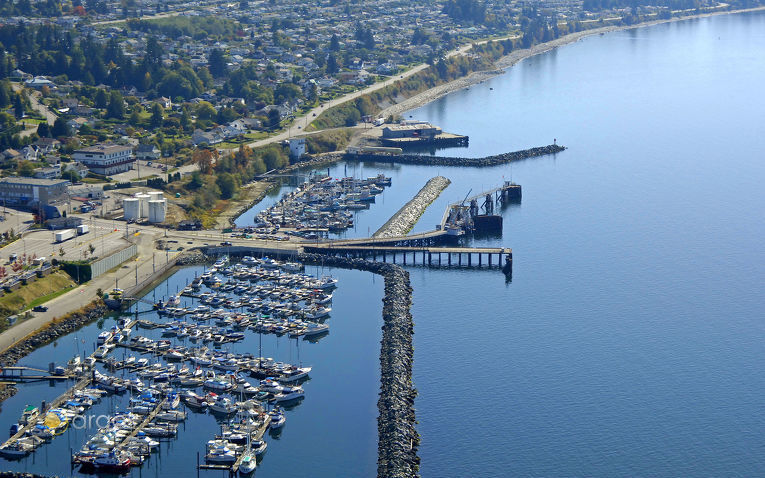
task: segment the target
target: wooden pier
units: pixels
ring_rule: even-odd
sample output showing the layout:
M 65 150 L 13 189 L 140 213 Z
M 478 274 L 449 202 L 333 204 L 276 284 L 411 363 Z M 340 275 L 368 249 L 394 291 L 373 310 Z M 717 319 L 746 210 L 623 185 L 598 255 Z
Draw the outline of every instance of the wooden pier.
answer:
M 478 248 L 456 247 L 412 247 L 389 245 L 338 245 L 331 243 L 304 247 L 305 252 L 323 254 L 336 255 L 348 257 L 371 258 L 385 262 L 397 263 L 398 258 L 402 265 L 420 265 L 432 267 L 450 266 L 471 267 L 492 266 L 503 267 L 512 261 L 512 248 Z
M 59 407 L 62 404 L 72 396 L 74 391 L 83 389 L 87 387 L 91 384 L 91 377 L 90 374 L 79 381 L 72 387 L 68 389 L 61 395 L 48 404 L 46 406 L 46 410 L 40 410 L 40 417 L 48 410 Z M 0 446 L 0 448 L 5 448 L 13 444 L 21 438 L 36 425 L 36 420 L 34 420 L 29 423 L 20 429 Z
M 220 470 L 224 471 L 227 470 L 230 472 L 230 476 L 234 476 L 238 471 L 245 454 L 243 452 L 238 455 L 235 463 L 231 465 L 221 464 L 215 464 L 199 463 L 199 454 L 197 454 L 197 468 L 200 470 Z M 251 434 L 250 441 L 262 440 L 270 424 L 271 419 L 270 415 L 267 414 L 263 423 L 254 434 Z
M 15 382 L 45 380 L 66 380 L 72 377 L 68 374 L 56 375 L 44 370 L 30 367 L 14 366 L 0 368 L 0 380 L 3 381 Z
M 128 442 L 155 419 L 157 415 L 162 409 L 167 400 L 166 398 L 163 398 L 157 405 L 145 418 L 130 434 L 125 437 L 125 439 L 114 447 L 115 450 L 119 450 L 125 446 L 126 446 Z

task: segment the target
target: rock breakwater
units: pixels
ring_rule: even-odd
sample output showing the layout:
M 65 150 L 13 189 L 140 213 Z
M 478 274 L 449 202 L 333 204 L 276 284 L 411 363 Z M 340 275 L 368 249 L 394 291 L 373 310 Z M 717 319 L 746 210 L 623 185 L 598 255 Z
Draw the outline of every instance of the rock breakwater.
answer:
M 182 254 L 177 260 L 175 264 L 178 266 L 183 266 L 199 264 L 206 264 L 212 262 L 212 258 L 209 257 L 199 250 L 191 250 Z
M 545 155 L 555 154 L 563 151 L 567 148 L 556 144 L 478 158 L 472 158 L 403 154 L 399 155 L 366 153 L 356 154 L 346 154 L 345 159 L 353 161 L 368 161 L 426 165 L 483 167 L 494 166 L 510 162 L 522 160 Z
M 428 181 L 419 192 L 387 221 L 373 236 L 382 238 L 400 236 L 406 235 L 416 223 L 426 209 L 441 193 L 451 182 L 449 179 L 442 176 L 436 176 Z
M 414 325 L 411 313 L 412 293 L 408 272 L 396 265 L 357 259 L 310 254 L 302 254 L 297 257 L 301 262 L 321 264 L 332 267 L 368 271 L 382 276 L 384 280 L 383 320 L 380 356 L 381 380 L 378 406 L 378 478 L 401 478 L 418 476 L 420 459 L 417 453 L 420 438 L 415 426 L 416 422 L 414 403 L 417 393 L 412 383 Z

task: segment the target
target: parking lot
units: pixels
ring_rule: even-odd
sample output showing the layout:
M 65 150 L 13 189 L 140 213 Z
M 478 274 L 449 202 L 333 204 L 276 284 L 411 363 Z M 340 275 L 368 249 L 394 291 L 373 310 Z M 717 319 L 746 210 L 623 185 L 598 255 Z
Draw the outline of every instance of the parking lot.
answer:
M 4 264 L 8 263 L 9 257 L 14 254 L 21 258 L 24 254 L 28 257 L 44 257 L 49 260 L 54 257 L 60 260 L 81 260 L 93 256 L 103 257 L 114 251 L 125 247 L 128 243 L 124 238 L 124 225 L 119 225 L 119 232 L 106 225 L 90 225 L 90 233 L 75 237 L 61 243 L 55 243 L 55 231 L 45 230 L 39 230 L 26 232 L 21 239 L 0 249 L 0 262 Z M 60 254 L 63 249 L 64 255 Z

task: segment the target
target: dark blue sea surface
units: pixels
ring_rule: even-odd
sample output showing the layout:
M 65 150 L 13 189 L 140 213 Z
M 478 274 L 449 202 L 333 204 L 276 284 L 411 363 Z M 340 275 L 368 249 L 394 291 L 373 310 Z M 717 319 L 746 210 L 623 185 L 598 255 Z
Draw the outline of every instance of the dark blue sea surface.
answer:
M 453 182 L 425 212 L 414 231 L 432 230 L 447 204 L 511 180 L 523 185 L 523 202 L 503 209 L 503 237 L 468 240 L 468 244 L 513 247 L 514 269 L 511 283 L 497 270 L 409 268 L 414 294 L 416 403 L 423 477 L 506 476 L 583 477 L 760 476 L 765 468 L 765 288 L 765 220 L 765 104 L 760 93 L 765 80 L 765 14 L 755 13 L 697 19 L 595 36 L 526 60 L 500 76 L 406 114 L 470 136 L 470 148 L 441 151 L 448 155 L 482 156 L 559 142 L 569 148 L 560 154 L 484 169 L 341 163 L 329 167 L 333 176 L 391 175 L 394 181 L 368 210 L 359 212 L 346 237 L 365 236 L 378 228 L 434 175 L 445 175 Z M 367 273 L 332 270 L 341 283 L 334 300 L 330 335 L 315 343 L 299 341 L 300 361 L 314 366 L 303 403 L 291 411 L 279 440 L 272 439 L 257 476 L 374 476 L 376 467 L 376 427 L 382 280 Z M 196 455 L 219 426 L 210 415 L 193 415 L 175 441 L 168 441 L 135 475 L 193 476 Z M 69 476 L 69 448 L 82 446 L 87 433 L 71 430 L 25 460 L 0 467 Z M 49 361 L 63 361 L 95 340 L 98 323 L 25 357 L 24 364 L 46 367 Z M 14 422 L 25 405 L 54 397 L 64 388 L 25 384 L 17 395 L 2 404 L 0 429 Z M 295 340 L 263 336 L 266 353 L 285 361 L 298 361 Z M 183 269 L 148 297 L 171 295 L 202 269 Z M 238 221 L 250 225 L 256 212 L 278 199 L 276 192 Z M 257 354 L 256 334 L 231 348 Z M 99 407 L 104 410 L 121 405 L 105 400 Z

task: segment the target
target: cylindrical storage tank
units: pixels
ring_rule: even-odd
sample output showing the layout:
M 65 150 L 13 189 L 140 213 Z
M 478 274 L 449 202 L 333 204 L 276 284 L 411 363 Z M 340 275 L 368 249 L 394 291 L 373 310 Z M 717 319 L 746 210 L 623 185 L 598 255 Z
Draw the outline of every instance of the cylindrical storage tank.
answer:
M 150 198 L 148 199 L 151 201 L 162 200 L 163 198 L 163 193 L 160 191 L 152 191 L 147 193 L 148 194 Z
M 150 196 L 147 194 L 136 194 L 135 196 L 139 201 L 139 210 L 140 218 L 144 218 L 148 217 L 148 201 L 150 200 Z
M 166 204 L 165 200 L 153 200 L 148 202 L 148 218 L 149 222 L 154 223 L 159 223 L 164 222 L 166 215 Z
M 140 219 L 140 200 L 136 198 L 123 198 L 124 220 L 136 220 Z

